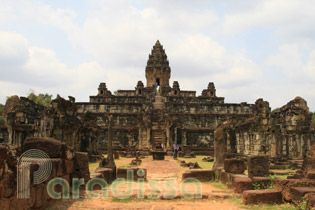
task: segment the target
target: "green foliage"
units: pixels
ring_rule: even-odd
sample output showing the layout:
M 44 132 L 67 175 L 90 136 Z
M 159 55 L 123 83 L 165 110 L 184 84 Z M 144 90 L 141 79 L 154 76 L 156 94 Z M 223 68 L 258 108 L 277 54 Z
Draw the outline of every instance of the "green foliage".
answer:
M 48 93 L 43 94 L 41 93 L 37 95 L 36 94 L 32 89 L 31 91 L 27 97 L 29 99 L 40 105 L 47 107 L 50 107 L 52 99 L 52 95 L 46 94 Z
M 314 127 L 315 129 L 315 112 L 313 112 L 312 115 L 312 119 Z
M 271 114 L 272 113 L 280 111 L 280 108 L 276 108 L 273 110 L 272 110 Z
M 261 187 L 260 183 L 253 183 L 253 186 L 254 190 L 260 190 L 261 188 Z
M 270 185 L 266 188 L 271 190 L 272 189 L 274 189 L 274 184 L 273 186 L 274 180 L 276 177 L 277 179 L 277 175 L 269 175 L 270 183 Z
M 307 200 L 304 196 L 299 202 L 297 206 L 296 205 L 296 210 L 307 210 L 308 209 L 307 206 Z

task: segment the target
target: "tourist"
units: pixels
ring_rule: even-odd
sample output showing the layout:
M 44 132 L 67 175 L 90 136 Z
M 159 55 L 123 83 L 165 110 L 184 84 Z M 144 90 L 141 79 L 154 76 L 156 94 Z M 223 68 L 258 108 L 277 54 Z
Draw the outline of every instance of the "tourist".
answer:
M 159 86 L 157 82 L 156 84 L 156 90 L 158 94 L 159 92 L 160 87 Z
M 177 154 L 179 149 L 179 145 L 176 143 L 173 144 L 174 160 L 177 160 Z

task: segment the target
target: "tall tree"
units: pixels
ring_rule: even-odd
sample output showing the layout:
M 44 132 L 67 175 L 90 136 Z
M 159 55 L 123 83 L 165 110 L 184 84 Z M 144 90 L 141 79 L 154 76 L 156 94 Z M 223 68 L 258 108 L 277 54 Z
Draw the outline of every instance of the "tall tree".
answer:
M 46 93 L 45 94 L 41 93 L 37 95 L 36 94 L 33 89 L 32 91 L 31 89 L 31 91 L 27 97 L 29 99 L 40 105 L 47 107 L 51 107 L 52 95 L 50 95 Z

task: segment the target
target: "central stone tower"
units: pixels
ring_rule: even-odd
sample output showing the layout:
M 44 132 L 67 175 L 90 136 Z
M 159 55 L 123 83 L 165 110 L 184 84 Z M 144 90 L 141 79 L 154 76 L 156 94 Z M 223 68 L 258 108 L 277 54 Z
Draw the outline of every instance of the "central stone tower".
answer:
M 159 40 L 157 40 L 152 50 L 148 60 L 147 63 L 146 69 L 146 73 L 147 87 L 151 87 L 156 85 L 157 84 L 162 87 L 169 87 L 169 81 L 171 73 L 171 70 L 169 66 L 169 62 L 167 59 L 167 55 L 166 55 L 162 45 L 160 44 Z

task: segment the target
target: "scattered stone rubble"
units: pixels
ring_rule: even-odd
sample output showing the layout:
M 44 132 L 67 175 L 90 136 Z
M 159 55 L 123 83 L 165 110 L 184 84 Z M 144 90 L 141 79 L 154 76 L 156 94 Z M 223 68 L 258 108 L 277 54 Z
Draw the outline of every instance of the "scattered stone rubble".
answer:
M 50 177 L 42 183 L 38 184 L 30 184 L 30 198 L 26 199 L 17 199 L 17 173 L 18 159 L 22 152 L 15 146 L 7 144 L 0 144 L 0 205 L 1 209 L 16 209 L 23 210 L 45 208 L 53 199 L 49 197 L 46 189 L 48 182 L 52 179 L 58 177 L 65 179 L 71 185 L 70 179 L 75 178 L 84 178 L 86 182 L 90 179 L 88 167 L 88 153 L 81 153 L 73 152 L 72 148 L 61 142 L 54 139 L 40 138 L 30 138 L 25 140 L 23 146 L 23 150 L 36 149 L 43 151 L 49 156 L 52 162 L 52 171 Z M 35 162 L 37 158 L 33 158 Z M 34 166 L 36 171 L 36 163 Z M 33 171 L 32 166 L 30 171 Z

